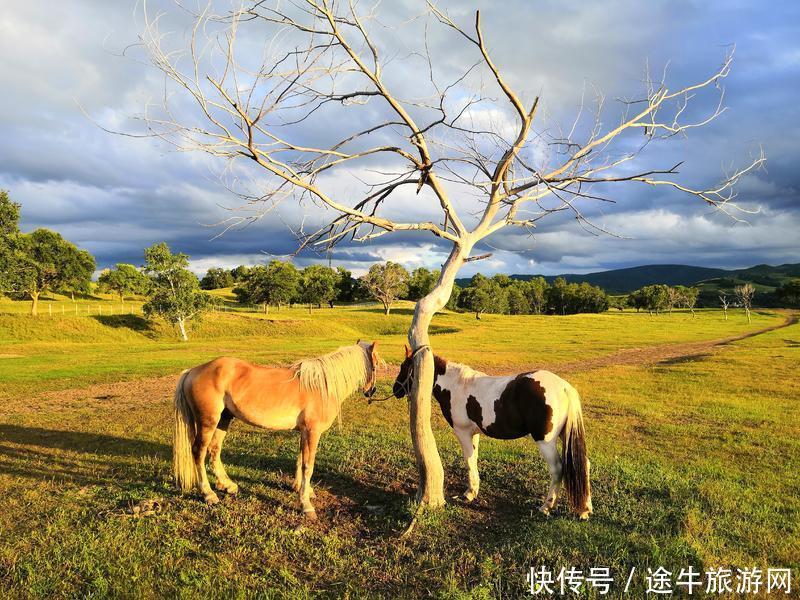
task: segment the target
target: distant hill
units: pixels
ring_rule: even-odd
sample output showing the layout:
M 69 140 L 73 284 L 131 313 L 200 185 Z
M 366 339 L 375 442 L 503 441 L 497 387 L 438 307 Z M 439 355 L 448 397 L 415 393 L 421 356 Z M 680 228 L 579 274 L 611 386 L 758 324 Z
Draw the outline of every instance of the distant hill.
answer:
M 712 279 L 706 283 L 711 284 L 716 283 L 724 287 L 729 287 L 727 280 L 732 280 L 736 286 L 743 282 L 748 282 L 752 283 L 757 287 L 774 288 L 779 286 L 788 279 L 800 277 L 800 264 L 787 264 L 776 266 L 772 266 L 763 264 L 745 269 L 729 271 L 717 279 Z
M 778 266 L 759 265 L 745 269 L 728 271 L 722 276 L 697 282 L 700 292 L 698 304 L 707 306 L 715 305 L 720 293 L 724 292 L 730 296 L 735 287 L 744 283 L 751 283 L 756 289 L 755 305 L 763 307 L 774 307 L 785 306 L 785 301 L 779 298 L 775 292 L 778 287 L 791 278 L 800 278 L 800 264 L 786 264 Z
M 776 266 L 759 265 L 745 269 L 731 270 L 683 265 L 666 264 L 662 265 L 648 265 L 583 274 L 565 274 L 554 276 L 544 276 L 549 283 L 560 276 L 569 282 L 581 283 L 586 282 L 602 288 L 609 294 L 624 294 L 648 285 L 657 284 L 699 286 L 707 293 L 715 293 L 721 289 L 729 289 L 746 282 L 753 283 L 761 292 L 771 292 L 787 279 L 800 276 L 800 263 Z M 528 280 L 540 275 L 514 274 L 511 279 Z M 456 281 L 462 287 L 469 284 L 469 278 L 463 278 Z

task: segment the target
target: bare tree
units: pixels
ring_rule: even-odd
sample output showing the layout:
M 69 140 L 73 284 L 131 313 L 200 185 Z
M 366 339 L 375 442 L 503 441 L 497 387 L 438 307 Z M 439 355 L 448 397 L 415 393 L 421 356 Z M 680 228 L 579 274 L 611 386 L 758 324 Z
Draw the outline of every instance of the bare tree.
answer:
M 723 291 L 719 296 L 720 303 L 724 313 L 724 320 L 727 321 L 728 317 L 727 311 L 730 305 L 727 295 Z
M 752 300 L 756 291 L 753 285 L 749 283 L 738 286 L 736 286 L 735 291 L 736 296 L 739 303 L 745 310 L 748 318 L 748 323 L 751 323 L 751 316 Z
M 512 87 L 490 55 L 478 11 L 470 27 L 463 27 L 430 2 L 422 18 L 408 21 L 425 29 L 407 60 L 421 61 L 413 89 L 396 89 L 389 71 L 401 62 L 382 55 L 383 43 L 373 33 L 388 28 L 372 12 L 331 0 L 296 0 L 285 2 L 252 1 L 235 11 L 217 15 L 209 8 L 194 15 L 195 24 L 184 48 L 167 47 L 173 38 L 160 30 L 159 19 L 146 15 L 143 41 L 152 61 L 172 84 L 162 104 L 143 115 L 151 133 L 183 150 L 202 151 L 229 161 L 229 173 L 242 174 L 242 158 L 265 176 L 267 187 L 257 191 L 236 189 L 249 203 L 224 225 L 231 228 L 263 217 L 282 201 L 304 205 L 318 225 L 297 231 L 299 247 L 325 250 L 345 240 L 368 241 L 390 233 L 426 232 L 450 246 L 435 287 L 417 303 L 408 337 L 415 355 L 415 377 L 410 396 L 410 427 L 419 473 L 418 502 L 435 507 L 444 503 L 443 471 L 430 424 L 434 368 L 428 329 L 433 315 L 447 304 L 457 273 L 480 241 L 508 226 L 531 230 L 540 220 L 555 213 L 570 213 L 582 227 L 598 234 L 606 231 L 586 218 L 581 205 L 614 201 L 608 195 L 616 185 L 637 183 L 687 194 L 720 211 L 735 215 L 735 183 L 764 163 L 763 154 L 708 188 L 693 186 L 676 179 L 680 165 L 643 166 L 643 150 L 713 121 L 723 112 L 721 81 L 729 74 L 732 56 L 726 56 L 720 68 L 704 79 L 672 90 L 664 76 L 646 77 L 641 95 L 621 100 L 620 119 L 607 128 L 601 118 L 605 98 L 598 94 L 593 109 L 583 108 L 566 127 L 544 122 L 538 115 L 539 97 L 528 98 Z M 473 53 L 474 63 L 445 82 L 427 42 L 428 28 L 440 26 L 464 47 L 459 54 Z M 334 123 L 360 123 L 331 143 L 309 145 L 298 130 L 313 123 L 324 132 Z M 720 97 L 707 114 L 690 118 L 689 102 L 704 91 Z M 360 195 L 339 192 L 329 176 L 336 171 L 364 184 Z M 398 211 L 397 200 L 410 201 L 434 217 L 417 217 L 418 211 Z M 238 49 L 244 30 L 265 44 Z M 492 114 L 509 115 L 504 125 L 493 119 L 480 118 Z M 344 104 L 355 118 L 343 121 L 339 111 Z
M 669 313 L 671 314 L 675 306 L 681 305 L 682 297 L 680 288 L 668 286 L 667 289 L 667 308 Z
M 677 286 L 680 305 L 690 310 L 693 318 L 696 316 L 694 308 L 695 309 L 699 294 L 699 289 L 695 287 Z

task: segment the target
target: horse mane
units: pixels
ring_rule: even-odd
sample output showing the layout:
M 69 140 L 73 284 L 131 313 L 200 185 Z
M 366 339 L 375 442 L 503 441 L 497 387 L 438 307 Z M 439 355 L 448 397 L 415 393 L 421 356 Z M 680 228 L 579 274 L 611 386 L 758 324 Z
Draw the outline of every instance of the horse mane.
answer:
M 487 376 L 487 374 L 481 371 L 479 371 L 465 364 L 452 361 L 444 361 L 445 364 L 448 371 L 458 371 L 460 377 L 465 378 L 480 376 Z
M 306 390 L 318 392 L 326 405 L 331 402 L 340 403 L 366 382 L 367 376 L 372 366 L 371 359 L 364 348 L 359 344 L 343 347 L 322 356 L 297 362 L 292 366 L 302 388 Z

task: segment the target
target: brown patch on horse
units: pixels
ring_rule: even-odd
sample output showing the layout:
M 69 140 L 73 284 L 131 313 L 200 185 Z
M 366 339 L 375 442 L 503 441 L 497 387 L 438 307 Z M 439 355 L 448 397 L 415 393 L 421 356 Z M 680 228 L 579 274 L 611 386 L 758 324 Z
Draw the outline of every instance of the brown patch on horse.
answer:
M 501 439 L 515 439 L 527 435 L 531 435 L 535 441 L 542 441 L 553 428 L 552 415 L 552 407 L 547 404 L 545 391 L 541 384 L 527 373 L 519 375 L 510 381 L 500 396 L 494 403 L 494 422 L 482 425 L 482 413 L 478 421 L 470 415 L 471 420 L 475 421 L 484 433 L 491 437 Z M 469 414 L 469 399 L 468 401 L 468 416 Z M 474 403 L 480 407 L 476 400 Z
M 433 394 L 440 406 L 443 416 L 448 423 L 452 428 L 453 424 L 451 410 L 451 393 L 449 390 L 441 388 L 438 384 L 433 387 Z
M 447 368 L 447 360 L 441 357 L 434 355 L 434 376 L 436 377 L 440 375 L 445 375 Z
M 466 408 L 467 416 L 480 428 L 482 428 L 482 408 L 480 404 L 473 395 L 469 395 L 466 404 Z
M 528 376 L 519 378 L 522 389 L 521 393 L 529 398 L 533 400 L 529 406 L 530 410 L 531 424 L 535 425 L 531 430 L 531 435 L 535 441 L 541 441 L 553 430 L 552 407 L 546 403 L 546 393 L 540 382 Z M 517 393 L 521 392 L 518 388 Z

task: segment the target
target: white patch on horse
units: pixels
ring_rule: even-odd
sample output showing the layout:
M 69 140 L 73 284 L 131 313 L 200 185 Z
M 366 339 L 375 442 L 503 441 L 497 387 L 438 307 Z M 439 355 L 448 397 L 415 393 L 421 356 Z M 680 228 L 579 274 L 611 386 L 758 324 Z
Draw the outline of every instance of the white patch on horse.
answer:
M 445 373 L 437 378 L 436 382 L 442 389 L 450 392 L 450 408 L 453 427 L 474 432 L 485 429 L 496 421 L 495 402 L 513 377 L 492 377 L 461 364 L 449 362 Z M 481 423 L 475 423 L 469 416 L 467 412 L 467 403 L 469 395 L 474 396 L 481 408 Z

